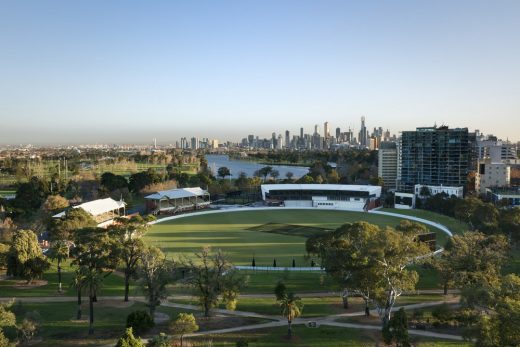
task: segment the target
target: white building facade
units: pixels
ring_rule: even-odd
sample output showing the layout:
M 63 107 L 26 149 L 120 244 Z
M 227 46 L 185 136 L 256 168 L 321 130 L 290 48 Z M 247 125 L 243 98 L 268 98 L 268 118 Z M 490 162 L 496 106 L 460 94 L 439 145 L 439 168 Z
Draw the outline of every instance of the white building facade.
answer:
M 359 185 L 319 184 L 267 184 L 261 186 L 263 201 L 269 205 L 282 205 L 286 207 L 311 207 L 329 209 L 344 209 L 362 211 L 374 208 L 380 206 L 381 186 Z

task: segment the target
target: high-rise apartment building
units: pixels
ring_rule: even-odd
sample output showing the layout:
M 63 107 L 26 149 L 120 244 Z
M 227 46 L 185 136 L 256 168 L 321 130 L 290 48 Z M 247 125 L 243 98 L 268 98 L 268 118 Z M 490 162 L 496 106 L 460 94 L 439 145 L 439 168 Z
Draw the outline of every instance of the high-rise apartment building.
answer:
M 430 127 L 418 128 L 414 131 L 403 131 L 400 143 L 400 167 L 399 190 L 411 190 L 415 184 L 437 186 L 443 185 L 456 187 L 466 185 L 470 156 L 470 146 L 467 128 L 450 129 L 446 126 L 440 127 Z
M 394 142 L 381 142 L 378 153 L 378 176 L 382 178 L 384 182 L 384 187 L 390 190 L 395 190 L 397 181 L 398 157 L 398 153 L 397 144 Z

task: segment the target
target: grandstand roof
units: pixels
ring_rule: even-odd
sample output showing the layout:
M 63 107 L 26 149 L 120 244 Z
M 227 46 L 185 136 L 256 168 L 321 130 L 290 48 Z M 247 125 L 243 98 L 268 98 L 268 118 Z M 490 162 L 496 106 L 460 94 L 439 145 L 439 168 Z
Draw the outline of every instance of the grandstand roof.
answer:
M 371 194 L 380 194 L 381 190 L 381 186 L 365 185 L 352 185 L 330 184 L 265 184 L 261 186 L 263 192 L 273 190 L 319 190 L 342 191 L 365 191 Z
M 162 191 L 146 196 L 145 199 L 157 200 L 168 199 L 178 199 L 183 198 L 203 196 L 209 193 L 205 190 L 204 190 L 199 187 L 195 187 L 191 188 L 182 188 Z
M 117 210 L 126 206 L 126 203 L 123 201 L 116 201 L 111 198 L 106 198 L 104 199 L 100 199 L 84 203 L 73 207 L 74 208 L 81 208 L 93 216 L 97 216 L 111 211 Z M 65 215 L 65 212 L 62 212 L 52 217 L 59 218 Z

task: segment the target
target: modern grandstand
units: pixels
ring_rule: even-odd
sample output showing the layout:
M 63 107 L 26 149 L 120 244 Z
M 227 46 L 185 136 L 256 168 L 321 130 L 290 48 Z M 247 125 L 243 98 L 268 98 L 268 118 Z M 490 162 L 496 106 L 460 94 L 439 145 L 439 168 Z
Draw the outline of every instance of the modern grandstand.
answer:
M 261 186 L 263 200 L 267 205 L 274 206 L 297 207 L 311 207 L 331 209 L 345 209 L 358 211 L 369 210 L 380 206 L 381 186 L 360 185 L 320 184 L 266 184 Z

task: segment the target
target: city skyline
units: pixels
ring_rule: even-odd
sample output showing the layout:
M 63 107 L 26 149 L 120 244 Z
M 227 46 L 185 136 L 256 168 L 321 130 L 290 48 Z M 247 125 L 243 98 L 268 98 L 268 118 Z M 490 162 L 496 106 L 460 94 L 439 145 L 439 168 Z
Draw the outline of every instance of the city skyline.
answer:
M 303 126 L 309 134 L 314 125 L 329 122 L 332 135 L 337 127 L 359 131 L 359 117 L 366 116 L 368 129 L 381 126 L 393 133 L 438 124 L 475 129 L 517 142 L 520 125 L 520 68 L 517 63 L 520 59 L 520 3 L 516 1 L 471 1 L 419 3 L 401 1 L 389 3 L 332 1 L 322 2 L 307 1 L 219 2 L 157 2 L 153 4 L 94 1 L 83 3 L 56 1 L 3 2 L 0 6 L 0 44 L 4 53 L 0 55 L 0 144 L 148 143 L 155 137 L 159 144 L 169 144 L 184 136 L 200 136 L 235 141 L 252 132 L 262 137 L 288 130 L 295 135 Z

